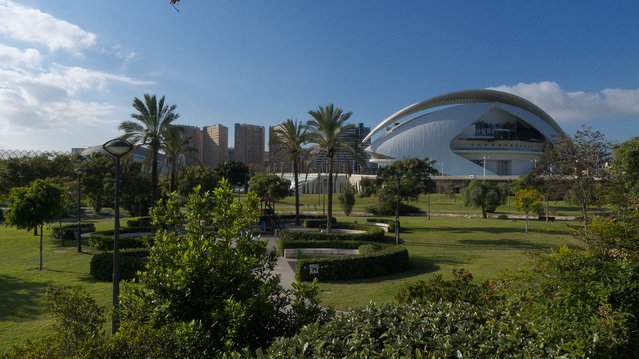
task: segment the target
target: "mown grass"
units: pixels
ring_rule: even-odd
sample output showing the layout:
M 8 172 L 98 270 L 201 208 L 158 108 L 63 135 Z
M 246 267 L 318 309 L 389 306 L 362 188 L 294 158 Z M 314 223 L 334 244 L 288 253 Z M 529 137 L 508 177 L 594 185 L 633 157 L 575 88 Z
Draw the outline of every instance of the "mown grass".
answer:
M 567 222 L 543 223 L 531 221 L 531 233 L 525 235 L 523 221 L 501 220 L 444 216 L 432 216 L 431 221 L 424 216 L 400 218 L 406 231 L 400 234 L 409 251 L 412 268 L 407 272 L 375 279 L 329 283 L 321 283 L 322 302 L 340 309 L 366 304 L 371 300 L 378 302 L 390 302 L 397 291 L 406 285 L 439 273 L 448 278 L 453 268 L 464 268 L 472 272 L 478 280 L 498 276 L 502 270 L 516 268 L 526 262 L 527 253 L 543 251 L 566 243 L 578 245 L 568 233 Z M 36 338 L 50 332 L 51 317 L 42 296 L 49 285 L 81 285 L 103 306 L 109 307 L 111 302 L 111 283 L 95 282 L 89 275 L 89 265 L 92 253 L 85 243 L 84 253 L 78 254 L 75 249 L 75 241 L 68 241 L 64 247 L 49 239 L 50 228 L 45 229 L 44 254 L 44 271 L 38 271 L 38 238 L 33 233 L 11 227 L 0 227 L 0 357 L 4 350 L 29 338 Z M 364 223 L 365 218 L 339 216 L 340 210 L 336 201 L 335 213 L 340 221 Z M 95 221 L 97 230 L 113 229 L 113 219 Z M 374 205 L 374 198 L 366 201 L 359 201 L 360 205 Z M 286 211 L 284 202 L 278 210 Z M 453 203 L 450 208 L 461 208 Z M 543 228 L 543 233 L 534 232 Z M 303 210 L 309 211 L 306 205 Z

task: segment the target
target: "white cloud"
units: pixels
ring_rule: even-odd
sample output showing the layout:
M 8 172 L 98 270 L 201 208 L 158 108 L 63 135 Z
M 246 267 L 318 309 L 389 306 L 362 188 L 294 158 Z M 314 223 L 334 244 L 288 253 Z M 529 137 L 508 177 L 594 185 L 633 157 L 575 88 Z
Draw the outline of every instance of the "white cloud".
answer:
M 39 51 L 35 49 L 30 48 L 23 50 L 13 47 L 0 44 L 0 64 L 3 64 L 3 66 L 11 68 L 28 67 L 32 67 L 36 66 L 40 63 L 41 59 L 41 55 Z
M 520 83 L 514 86 L 504 85 L 491 88 L 497 90 L 514 94 L 529 100 L 541 108 L 556 120 L 563 123 L 580 121 L 587 122 L 595 119 L 610 118 L 625 118 L 639 115 L 639 89 L 613 89 L 607 88 L 598 92 L 568 91 L 562 89 L 558 83 L 549 81 L 535 83 Z
M 0 0 L 0 33 L 12 39 L 18 40 L 46 47 L 51 51 L 65 50 L 75 54 L 80 54 L 80 50 L 90 47 L 96 44 L 96 35 L 82 29 L 78 26 L 52 16 L 37 9 L 29 8 L 19 5 L 7 0 Z

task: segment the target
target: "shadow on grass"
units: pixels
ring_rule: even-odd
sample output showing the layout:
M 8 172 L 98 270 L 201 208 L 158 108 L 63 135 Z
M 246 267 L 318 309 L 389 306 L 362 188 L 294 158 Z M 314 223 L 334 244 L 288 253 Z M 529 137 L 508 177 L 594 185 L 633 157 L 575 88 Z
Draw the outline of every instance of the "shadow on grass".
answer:
M 458 233 L 471 233 L 482 232 L 494 234 L 515 233 L 521 233 L 523 228 L 519 226 L 507 227 L 491 227 L 485 226 L 487 227 L 415 227 L 406 230 L 406 233 L 424 232 L 433 231 L 441 232 Z
M 0 321 L 15 319 L 31 318 L 40 314 L 44 309 L 42 298 L 43 293 L 49 284 L 42 282 L 26 282 L 17 278 L 5 275 L 0 275 Z
M 557 247 L 555 245 L 532 242 L 524 240 L 504 239 L 493 239 L 489 240 L 473 239 L 465 239 L 457 241 L 461 244 L 476 246 L 485 249 L 508 250 L 514 249 L 525 250 L 546 250 Z

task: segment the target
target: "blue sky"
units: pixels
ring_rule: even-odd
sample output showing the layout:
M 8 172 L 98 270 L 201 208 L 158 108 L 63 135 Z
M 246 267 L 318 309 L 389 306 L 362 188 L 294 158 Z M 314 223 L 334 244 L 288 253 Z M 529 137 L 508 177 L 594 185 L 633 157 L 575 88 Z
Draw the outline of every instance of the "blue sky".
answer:
M 465 89 L 494 88 L 520 95 L 546 110 L 570 135 L 583 124 L 602 131 L 609 140 L 620 142 L 639 134 L 639 1 L 470 1 L 286 0 L 183 0 L 178 12 L 164 0 L 32 0 L 16 1 L 0 0 L 0 149 L 66 150 L 100 144 L 118 135 L 117 124 L 130 118 L 132 98 L 148 93 L 164 95 L 169 103 L 178 105 L 179 123 L 203 127 L 220 122 L 229 127 L 229 144 L 233 144 L 233 123 L 249 123 L 270 126 L 289 118 L 308 119 L 307 111 L 331 102 L 352 113 L 352 122 L 362 122 L 372 127 L 391 114 L 408 105 L 440 94 Z

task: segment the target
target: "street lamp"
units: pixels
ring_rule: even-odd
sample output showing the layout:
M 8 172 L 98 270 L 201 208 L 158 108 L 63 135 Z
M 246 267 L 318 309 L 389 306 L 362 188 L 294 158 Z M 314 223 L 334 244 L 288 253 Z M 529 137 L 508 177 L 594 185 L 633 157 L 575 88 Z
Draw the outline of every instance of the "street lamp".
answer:
M 401 173 L 397 171 L 397 198 L 396 205 L 395 232 L 395 238 L 396 244 L 399 244 L 400 240 L 400 233 L 399 235 L 400 229 L 399 211 L 400 207 L 400 185 Z
M 81 168 L 77 168 L 74 172 L 78 175 L 77 190 L 77 207 L 78 211 L 77 234 L 77 252 L 80 253 L 82 252 L 82 248 L 81 225 L 81 176 L 83 172 Z
M 484 156 L 486 155 L 482 156 L 483 160 L 483 177 L 486 177 L 486 159 L 491 157 L 487 156 Z
M 114 209 L 114 231 L 113 254 L 113 291 L 112 304 L 115 310 L 117 310 L 119 303 L 119 282 L 120 280 L 119 265 L 119 186 L 120 158 L 130 152 L 134 147 L 127 141 L 120 139 L 114 139 L 107 142 L 103 145 L 103 149 L 111 155 L 115 160 L 115 186 Z M 118 322 L 115 315 L 112 316 L 111 331 L 113 335 L 118 331 Z

